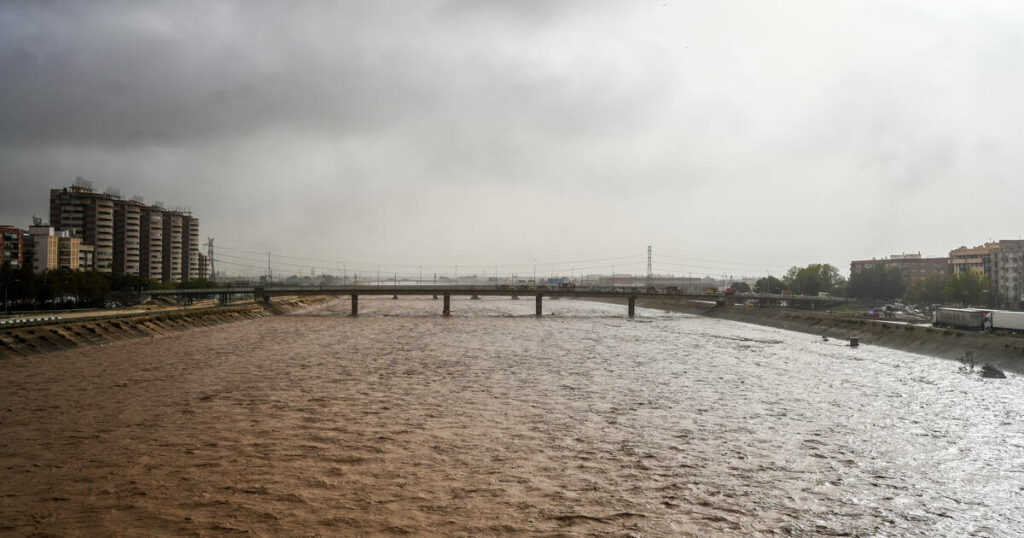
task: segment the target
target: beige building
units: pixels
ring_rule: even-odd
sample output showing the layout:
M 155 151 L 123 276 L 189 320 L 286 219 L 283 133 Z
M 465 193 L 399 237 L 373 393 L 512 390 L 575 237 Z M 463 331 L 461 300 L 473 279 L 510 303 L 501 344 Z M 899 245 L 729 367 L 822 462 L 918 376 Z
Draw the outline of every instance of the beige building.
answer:
M 949 263 L 954 274 L 958 274 L 964 271 L 974 271 L 989 277 L 991 280 L 993 277 L 995 253 L 999 250 L 999 242 L 993 242 L 970 248 L 963 246 L 949 252 Z
M 33 271 L 40 272 L 56 269 L 70 269 L 89 268 L 82 266 L 81 251 L 83 247 L 80 237 L 74 237 L 67 231 L 56 231 L 49 225 L 32 225 L 29 230 L 28 239 L 31 243 L 31 254 Z M 92 264 L 92 256 L 90 255 L 87 261 Z M 87 251 L 92 252 L 91 247 Z

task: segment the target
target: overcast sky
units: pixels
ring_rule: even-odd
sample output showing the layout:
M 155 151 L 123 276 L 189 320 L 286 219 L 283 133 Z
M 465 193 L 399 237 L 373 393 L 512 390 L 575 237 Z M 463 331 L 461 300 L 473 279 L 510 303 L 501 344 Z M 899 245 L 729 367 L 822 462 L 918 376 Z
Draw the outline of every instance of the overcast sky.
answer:
M 341 266 L 352 272 L 384 264 L 384 271 L 423 267 L 430 273 L 460 264 L 460 273 L 539 270 L 645 271 L 644 247 L 654 246 L 654 271 L 682 274 L 777 274 L 790 266 L 825 261 L 848 273 L 850 260 L 907 252 L 945 256 L 951 248 L 1024 234 L 1021 132 L 1024 125 L 1024 9 L 1019 2 L 838 2 L 515 1 L 203 2 L 0 2 L 0 223 L 27 226 L 33 214 L 48 215 L 48 189 L 71 184 L 76 176 L 171 205 L 190 206 L 224 256 L 218 269 L 257 272 L 267 250 L 286 256 L 278 270 Z

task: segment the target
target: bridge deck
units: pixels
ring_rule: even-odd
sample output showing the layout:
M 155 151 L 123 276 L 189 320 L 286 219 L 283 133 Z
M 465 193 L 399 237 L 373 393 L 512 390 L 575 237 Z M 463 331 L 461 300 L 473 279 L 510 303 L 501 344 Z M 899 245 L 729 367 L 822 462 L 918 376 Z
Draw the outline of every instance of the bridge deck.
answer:
M 304 287 L 228 288 L 162 290 L 154 290 L 148 293 L 154 296 L 176 296 L 183 297 L 226 294 L 230 295 L 251 294 L 267 297 L 281 296 L 348 295 L 395 295 L 402 296 L 415 295 L 494 296 L 541 295 L 551 297 L 607 298 L 651 298 L 719 301 L 728 296 L 723 293 L 693 293 L 681 291 L 648 291 L 641 289 L 593 289 L 514 286 L 503 287 L 489 286 L 332 286 Z M 775 301 L 787 301 L 829 304 L 849 301 L 844 298 L 812 296 L 768 294 L 733 295 L 737 301 L 765 299 Z

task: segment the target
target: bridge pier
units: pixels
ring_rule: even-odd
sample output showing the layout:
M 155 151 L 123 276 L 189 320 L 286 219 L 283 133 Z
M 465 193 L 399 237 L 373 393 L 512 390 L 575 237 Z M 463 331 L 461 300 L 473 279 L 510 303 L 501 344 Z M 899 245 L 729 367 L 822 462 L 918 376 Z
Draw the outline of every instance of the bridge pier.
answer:
M 518 295 L 512 295 L 511 298 L 511 300 L 519 300 L 519 299 Z
M 542 316 L 542 299 L 543 295 L 539 293 L 536 296 L 536 303 L 535 314 L 538 318 Z
M 636 296 L 631 294 L 628 299 L 628 318 L 635 318 L 635 308 Z
M 351 294 L 351 316 L 358 316 L 358 294 Z
M 450 316 L 451 313 L 450 308 L 450 294 L 443 294 L 443 316 Z

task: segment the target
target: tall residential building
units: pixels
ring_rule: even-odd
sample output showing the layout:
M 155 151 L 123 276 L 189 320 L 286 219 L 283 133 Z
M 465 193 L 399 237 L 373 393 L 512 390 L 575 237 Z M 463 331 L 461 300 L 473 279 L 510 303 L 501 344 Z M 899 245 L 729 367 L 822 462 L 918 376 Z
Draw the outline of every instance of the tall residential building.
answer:
M 79 237 L 82 243 L 93 245 L 95 256 L 95 270 L 109 274 L 113 268 L 114 218 L 114 201 L 111 196 L 94 192 L 91 183 L 79 178 L 72 187 L 50 190 L 50 223 L 56 230 L 68 232 L 71 237 Z
M 904 280 L 908 283 L 925 279 L 931 276 L 945 277 L 951 274 L 949 259 L 944 257 L 923 258 L 919 252 L 915 254 L 905 254 L 891 255 L 887 258 L 867 260 L 859 260 L 851 261 L 851 276 L 869 268 L 879 265 L 889 268 L 899 268 L 903 272 Z
M 154 280 L 163 280 L 163 210 L 156 207 L 144 206 L 140 213 L 140 265 L 139 276 Z
M 199 221 L 189 213 L 184 213 L 182 217 L 182 273 L 181 280 L 185 281 L 202 278 L 200 271 L 199 257 L 200 253 L 199 248 L 199 242 L 200 238 L 199 229 Z
M 140 274 L 141 246 L 141 223 L 143 204 L 135 200 L 114 199 L 114 206 L 113 273 L 136 276 Z
M 182 282 L 183 240 L 183 214 L 176 212 L 168 211 L 163 214 L 163 264 L 162 281 L 166 283 L 171 282 Z
M 24 233 L 21 229 L 5 225 L 0 227 L 0 265 L 6 264 L 15 269 L 21 268 L 24 262 L 24 248 L 23 237 Z

